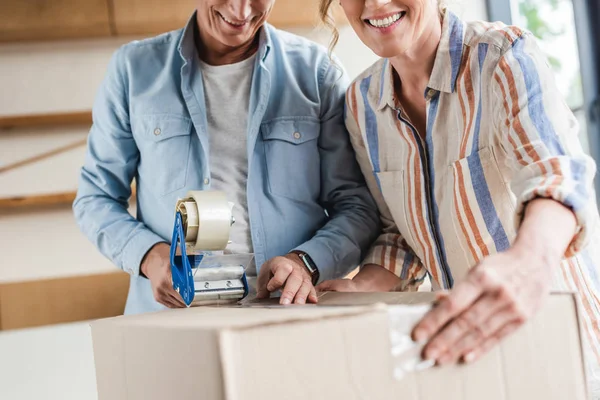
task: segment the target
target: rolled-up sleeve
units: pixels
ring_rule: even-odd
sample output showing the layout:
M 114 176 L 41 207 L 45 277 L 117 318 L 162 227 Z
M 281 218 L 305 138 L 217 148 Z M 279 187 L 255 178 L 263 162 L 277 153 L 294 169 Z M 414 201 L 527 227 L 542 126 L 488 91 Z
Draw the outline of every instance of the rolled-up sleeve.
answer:
M 384 267 L 401 278 L 401 285 L 395 289 L 401 291 L 416 291 L 423 282 L 427 274 L 426 268 L 405 241 L 392 217 L 388 207 L 384 199 L 374 174 L 372 165 L 357 121 L 354 115 L 358 112 L 356 102 L 352 100 L 355 92 L 351 86 L 346 95 L 345 121 L 356 156 L 359 165 L 364 176 L 368 187 L 379 209 L 382 230 L 360 265 L 374 264 Z
M 573 211 L 577 220 L 577 231 L 565 255 L 569 257 L 578 253 L 588 243 L 589 233 L 593 231 L 597 213 L 593 183 L 596 170 L 594 160 L 585 154 L 580 143 L 578 122 L 559 91 L 553 74 L 544 55 L 531 34 L 526 32 L 521 35 L 501 58 L 494 73 L 493 88 L 494 93 L 497 140 L 504 150 L 508 166 L 512 171 L 511 189 L 517 198 L 515 222 L 518 230 L 522 221 L 526 205 L 535 198 L 548 198 L 559 202 Z

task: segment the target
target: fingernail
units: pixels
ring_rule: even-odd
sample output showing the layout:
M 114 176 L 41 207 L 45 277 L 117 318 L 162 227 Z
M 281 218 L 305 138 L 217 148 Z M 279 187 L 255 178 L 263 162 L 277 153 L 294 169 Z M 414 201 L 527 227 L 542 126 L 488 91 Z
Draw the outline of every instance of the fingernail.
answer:
M 281 304 L 286 305 L 292 304 L 291 303 L 290 299 L 286 298 L 283 298 L 281 302 Z
M 451 359 L 449 356 L 443 356 L 437 360 L 437 364 L 441 366 L 446 365 L 450 363 Z
M 438 348 L 431 348 L 427 350 L 425 354 L 425 358 L 429 360 L 433 360 L 438 358 L 440 354 L 440 352 Z
M 464 357 L 464 362 L 467 363 L 471 363 L 476 360 L 475 359 L 476 354 L 473 352 L 469 352 L 471 353 L 467 353 Z
M 419 329 L 415 331 L 414 334 L 415 341 L 420 342 L 426 340 L 426 333 L 423 329 Z

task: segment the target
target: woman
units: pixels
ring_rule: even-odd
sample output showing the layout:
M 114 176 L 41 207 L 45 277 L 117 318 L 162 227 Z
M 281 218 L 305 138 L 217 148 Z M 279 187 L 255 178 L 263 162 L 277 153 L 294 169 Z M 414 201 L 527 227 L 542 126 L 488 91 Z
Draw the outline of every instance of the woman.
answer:
M 319 290 L 360 291 L 416 290 L 428 275 L 434 290 L 454 288 L 449 294 L 440 296 L 439 305 L 418 324 L 413 333 L 417 340 L 427 340 L 424 356 L 441 364 L 474 360 L 533 316 L 552 289 L 579 291 L 585 307 L 584 325 L 590 358 L 597 365 L 600 339 L 598 322 L 600 290 L 596 264 L 600 251 L 597 207 L 593 187 L 595 164 L 580 148 L 576 120 L 558 92 L 551 73 L 532 35 L 516 27 L 480 22 L 464 23 L 433 0 L 341 0 L 341 5 L 351 25 L 363 42 L 382 58 L 358 77 L 347 90 L 347 125 L 357 157 L 381 212 L 384 229 L 355 279 L 324 282 Z M 322 19 L 326 20 L 331 0 L 321 0 Z
M 329 59 L 326 50 L 307 40 L 276 29 L 266 23 L 276 0 L 197 0 L 197 8 L 184 28 L 125 45 L 114 54 L 94 105 L 93 122 L 74 211 L 81 229 L 107 258 L 131 275 L 126 314 L 185 306 L 172 286 L 168 243 L 172 235 L 175 202 L 190 190 L 223 190 L 234 205 L 235 222 L 226 252 L 254 254 L 256 263 L 247 272 L 251 282 L 257 281 L 258 296 L 282 289 L 281 303 L 317 302 L 314 286 L 320 280 L 338 278 L 355 268 L 380 230 L 378 213 L 352 151 L 343 117 L 344 95 L 349 81 Z M 137 219 L 126 208 L 134 176 L 137 190 Z

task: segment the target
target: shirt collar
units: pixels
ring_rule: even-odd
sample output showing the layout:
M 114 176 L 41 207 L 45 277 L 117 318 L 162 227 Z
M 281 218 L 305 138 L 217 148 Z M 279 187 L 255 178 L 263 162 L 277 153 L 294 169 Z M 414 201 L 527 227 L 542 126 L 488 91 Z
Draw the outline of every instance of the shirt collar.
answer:
M 178 48 L 180 55 L 184 61 L 188 62 L 196 56 L 197 50 L 194 37 L 195 31 L 197 28 L 197 10 L 195 10 L 188 20 L 183 30 L 183 32 L 179 41 Z M 271 33 L 270 31 L 271 27 L 265 23 L 261 28 L 259 32 L 259 45 L 258 54 L 263 62 L 269 54 L 272 44 Z
M 465 27 L 463 22 L 450 10 L 446 10 L 443 15 L 442 30 L 442 35 L 437 50 L 433 68 L 428 85 L 424 94 L 427 99 L 433 97 L 435 91 L 449 93 L 453 93 L 455 89 L 461 63 L 463 52 L 463 48 Z M 383 109 L 386 105 L 396 109 L 397 106 L 394 93 L 394 86 L 393 69 L 388 59 L 385 59 L 382 69 L 380 80 L 380 95 L 378 107 L 379 110 Z

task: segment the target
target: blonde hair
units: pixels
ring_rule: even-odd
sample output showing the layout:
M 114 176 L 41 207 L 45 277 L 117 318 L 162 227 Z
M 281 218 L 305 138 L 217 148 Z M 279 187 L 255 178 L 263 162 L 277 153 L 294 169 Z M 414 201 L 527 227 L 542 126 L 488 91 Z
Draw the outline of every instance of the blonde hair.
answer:
M 335 25 L 335 20 L 331 13 L 331 7 L 335 0 L 320 0 L 319 5 L 319 15 L 322 23 L 328 28 L 332 31 L 332 37 L 328 47 L 330 58 L 333 51 L 339 40 L 339 32 Z M 447 6 L 446 2 L 443 0 L 438 0 L 438 6 L 440 17 L 445 13 Z

